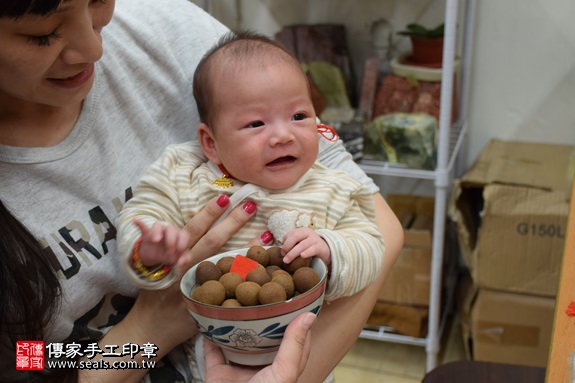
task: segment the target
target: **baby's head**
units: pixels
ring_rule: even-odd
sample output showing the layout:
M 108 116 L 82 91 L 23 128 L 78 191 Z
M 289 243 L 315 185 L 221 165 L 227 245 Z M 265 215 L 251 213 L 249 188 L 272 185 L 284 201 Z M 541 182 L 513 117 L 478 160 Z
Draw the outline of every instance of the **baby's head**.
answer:
M 297 59 L 277 43 L 262 35 L 246 32 L 235 34 L 227 34 L 208 52 L 200 62 L 194 76 L 194 93 L 201 120 L 198 130 L 198 138 L 207 157 L 217 165 L 223 165 L 233 178 L 274 190 L 284 189 L 292 186 L 315 162 L 318 150 L 318 141 L 316 117 L 311 99 L 308 81 Z

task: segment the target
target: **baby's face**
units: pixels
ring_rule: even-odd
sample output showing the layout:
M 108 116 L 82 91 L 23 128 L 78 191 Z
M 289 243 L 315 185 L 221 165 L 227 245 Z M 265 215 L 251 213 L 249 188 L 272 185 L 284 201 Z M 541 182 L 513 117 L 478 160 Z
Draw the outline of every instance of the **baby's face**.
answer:
M 280 190 L 291 186 L 310 168 L 317 158 L 318 148 L 318 139 L 316 117 L 305 77 L 296 64 L 274 59 L 270 64 L 242 65 L 237 70 L 227 71 L 216 79 L 215 93 L 212 99 L 216 101 L 212 130 L 219 159 L 233 177 L 247 183 L 252 183 L 269 189 Z

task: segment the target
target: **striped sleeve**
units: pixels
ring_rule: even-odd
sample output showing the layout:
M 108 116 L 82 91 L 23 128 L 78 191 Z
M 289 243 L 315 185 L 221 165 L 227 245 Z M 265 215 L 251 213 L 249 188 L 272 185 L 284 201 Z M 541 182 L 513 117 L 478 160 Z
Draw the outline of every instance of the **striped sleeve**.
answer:
M 134 190 L 133 196 L 124 206 L 117 219 L 116 224 L 118 231 L 118 246 L 121 263 L 126 275 L 136 286 L 151 289 L 158 289 L 168 287 L 177 277 L 177 272 L 172 272 L 169 276 L 154 282 L 140 278 L 131 266 L 132 248 L 141 234 L 139 229 L 132 223 L 135 217 L 150 226 L 158 220 L 166 224 L 171 223 L 181 228 L 185 225 L 184 219 L 179 206 L 179 196 L 180 184 L 190 177 L 181 177 L 182 172 L 190 174 L 193 169 L 201 164 L 205 159 L 193 153 L 200 153 L 195 144 L 186 143 L 168 146 L 163 153 L 148 169 Z
M 332 230 L 318 228 L 317 233 L 328 243 L 331 253 L 331 272 L 325 299 L 329 301 L 342 297 L 354 295 L 375 281 L 382 271 L 385 252 L 385 247 L 383 239 L 375 223 L 375 213 L 371 193 L 360 192 L 352 196 L 345 204 L 344 210 L 340 213 L 341 218 Z M 337 208 L 340 204 L 336 201 L 332 201 L 331 208 Z

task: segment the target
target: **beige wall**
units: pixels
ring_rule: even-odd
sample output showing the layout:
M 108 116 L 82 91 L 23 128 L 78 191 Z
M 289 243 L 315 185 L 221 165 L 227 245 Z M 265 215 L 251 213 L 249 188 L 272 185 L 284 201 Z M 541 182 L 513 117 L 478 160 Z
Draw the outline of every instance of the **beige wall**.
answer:
M 488 140 L 494 137 L 511 140 L 518 139 L 536 142 L 575 144 L 575 31 L 572 17 L 575 13 L 575 3 L 571 0 L 524 0 L 508 1 L 484 0 L 478 2 L 476 17 L 476 37 L 474 49 L 473 71 L 470 106 L 471 130 L 469 137 L 469 157 L 474 158 Z

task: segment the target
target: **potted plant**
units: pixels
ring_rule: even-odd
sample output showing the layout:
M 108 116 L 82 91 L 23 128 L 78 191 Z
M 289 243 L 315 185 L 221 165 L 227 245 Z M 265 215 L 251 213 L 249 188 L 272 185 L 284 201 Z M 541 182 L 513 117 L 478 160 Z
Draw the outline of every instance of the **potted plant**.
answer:
M 418 23 L 410 23 L 405 30 L 397 32 L 399 35 L 408 36 L 410 37 L 412 45 L 412 55 L 406 58 L 406 63 L 410 64 L 433 67 L 441 67 L 443 52 L 444 22 L 434 28 L 429 29 Z

